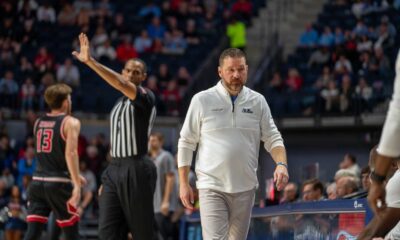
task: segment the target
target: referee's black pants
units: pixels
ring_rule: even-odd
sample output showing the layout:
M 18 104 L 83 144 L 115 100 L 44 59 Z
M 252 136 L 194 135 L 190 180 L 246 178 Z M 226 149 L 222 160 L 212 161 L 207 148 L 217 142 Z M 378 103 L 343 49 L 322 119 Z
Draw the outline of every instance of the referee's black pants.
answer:
M 99 208 L 100 212 L 99 223 L 99 240 L 117 240 L 126 239 L 127 235 L 125 228 L 126 225 L 132 234 L 135 240 L 149 240 L 156 239 L 156 233 L 154 221 L 154 216 L 153 199 L 157 175 L 156 168 L 153 162 L 145 155 L 140 157 L 118 158 L 113 158 L 103 174 L 102 177 L 103 190 L 99 198 Z

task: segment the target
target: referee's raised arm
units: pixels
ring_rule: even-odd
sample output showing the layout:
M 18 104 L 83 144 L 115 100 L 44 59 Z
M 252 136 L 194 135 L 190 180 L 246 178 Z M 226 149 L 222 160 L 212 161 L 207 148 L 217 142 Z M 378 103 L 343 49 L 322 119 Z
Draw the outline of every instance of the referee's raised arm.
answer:
M 90 56 L 90 43 L 86 34 L 82 33 L 79 36 L 80 48 L 80 52 L 74 51 L 72 53 L 78 60 L 85 64 L 98 74 L 102 78 L 113 87 L 123 93 L 127 97 L 133 100 L 136 98 L 137 90 L 136 83 L 130 80 L 134 77 L 134 75 L 140 75 L 140 72 L 135 71 L 134 64 L 127 64 L 132 61 L 128 61 L 123 70 L 127 72 L 124 74 L 126 77 L 103 65 Z M 144 73 L 144 78 L 146 77 L 146 73 Z

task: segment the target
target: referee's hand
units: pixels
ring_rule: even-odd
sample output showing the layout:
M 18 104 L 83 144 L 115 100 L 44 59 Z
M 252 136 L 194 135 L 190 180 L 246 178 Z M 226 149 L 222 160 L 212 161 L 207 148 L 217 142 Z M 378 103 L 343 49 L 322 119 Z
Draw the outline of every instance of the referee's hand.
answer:
M 194 196 L 193 191 L 190 185 L 188 184 L 181 184 L 180 187 L 180 198 L 184 207 L 190 210 L 193 210 L 194 208 Z

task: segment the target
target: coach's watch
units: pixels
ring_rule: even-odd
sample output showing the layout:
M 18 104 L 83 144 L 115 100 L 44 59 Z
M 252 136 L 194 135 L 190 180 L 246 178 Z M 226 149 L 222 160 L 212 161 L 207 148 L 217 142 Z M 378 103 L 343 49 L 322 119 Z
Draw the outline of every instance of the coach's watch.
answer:
M 386 178 L 386 176 L 379 175 L 374 172 L 376 171 L 372 171 L 370 175 L 370 179 L 374 182 L 379 183 L 383 183 Z

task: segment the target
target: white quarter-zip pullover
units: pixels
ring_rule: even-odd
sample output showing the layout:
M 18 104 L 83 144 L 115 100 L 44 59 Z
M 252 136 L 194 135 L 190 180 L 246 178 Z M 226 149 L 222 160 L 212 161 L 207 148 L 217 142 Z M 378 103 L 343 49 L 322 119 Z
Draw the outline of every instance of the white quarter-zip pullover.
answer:
M 179 151 L 195 151 L 198 143 L 198 149 L 196 159 L 197 189 L 210 189 L 230 193 L 243 192 L 258 187 L 256 172 L 258 165 L 259 150 L 260 140 L 264 142 L 264 147 L 268 152 L 275 147 L 283 146 L 283 140 L 272 118 L 270 110 L 264 96 L 246 87 L 241 91 L 233 103 L 231 97 L 220 81 L 217 85 L 205 91 L 200 92 L 193 97 L 182 128 L 178 145 Z M 190 165 L 192 159 L 182 159 L 178 153 L 178 167 Z

